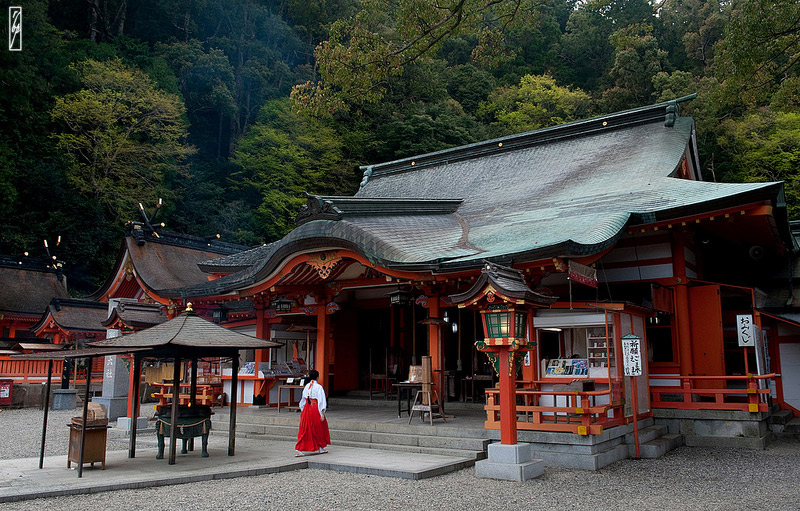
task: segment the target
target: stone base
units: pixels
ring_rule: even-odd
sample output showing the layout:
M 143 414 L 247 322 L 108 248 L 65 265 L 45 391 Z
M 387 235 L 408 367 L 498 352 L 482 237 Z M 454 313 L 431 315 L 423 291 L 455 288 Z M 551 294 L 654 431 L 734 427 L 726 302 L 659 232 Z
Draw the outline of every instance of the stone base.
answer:
M 71 410 L 76 408 L 77 400 L 77 390 L 73 389 L 55 389 L 53 392 L 53 397 L 51 409 L 54 410 Z
M 493 443 L 488 446 L 488 459 L 479 461 L 475 464 L 477 477 L 518 481 L 525 481 L 539 476 L 543 473 L 544 465 L 543 460 L 531 460 L 531 447 L 528 443 L 506 445 L 498 443 Z
M 100 396 L 98 397 L 93 397 L 92 402 L 101 404 L 106 410 L 109 421 L 113 421 L 119 418 L 127 415 L 128 405 L 128 397 L 104 397 Z
M 126 433 L 130 433 L 131 429 L 131 425 L 132 421 L 129 417 L 119 417 L 117 420 L 117 428 L 124 430 Z M 148 424 L 147 417 L 137 417 L 136 421 L 136 425 L 137 431 L 141 431 L 147 428 Z

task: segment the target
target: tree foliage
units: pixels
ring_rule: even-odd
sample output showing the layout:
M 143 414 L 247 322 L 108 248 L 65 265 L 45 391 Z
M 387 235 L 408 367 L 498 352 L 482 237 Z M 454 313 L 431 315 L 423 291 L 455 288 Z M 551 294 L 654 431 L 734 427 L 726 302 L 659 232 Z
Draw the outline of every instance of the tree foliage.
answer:
M 794 0 L 502 0 L 269 0 L 211 0 L 133 2 L 126 0 L 32 0 L 24 2 L 24 51 L 0 53 L 0 251 L 13 254 L 42 247 L 42 239 L 60 236 L 71 284 L 84 293 L 99 283 L 115 257 L 124 222 L 138 215 L 136 203 L 152 204 L 158 195 L 167 199 L 158 219 L 178 231 L 202 235 L 220 233 L 224 239 L 253 245 L 277 238 L 289 229 L 304 192 L 350 195 L 358 185 L 357 165 L 386 161 L 627 108 L 699 93 L 681 109 L 695 118 L 703 176 L 722 181 L 785 179 L 791 214 L 800 217 L 797 207 L 796 115 L 800 106 L 800 9 Z
M 589 95 L 581 90 L 558 86 L 554 78 L 548 75 L 537 76 L 527 75 L 522 77 L 518 85 L 499 88 L 490 94 L 486 102 L 482 103 L 479 111 L 492 127 L 494 135 L 499 136 L 534 130 L 585 118 L 590 111 L 591 99 Z
M 180 171 L 180 162 L 192 151 L 182 143 L 186 133 L 183 103 L 174 95 L 158 90 L 150 79 L 140 71 L 125 66 L 118 58 L 107 62 L 88 60 L 73 66 L 80 76 L 82 89 L 56 98 L 50 115 L 65 128 L 53 134 L 60 148 L 72 156 L 71 164 L 65 169 L 68 181 L 79 193 L 103 205 L 114 218 L 122 224 L 139 201 L 151 202 L 167 192 L 165 180 Z

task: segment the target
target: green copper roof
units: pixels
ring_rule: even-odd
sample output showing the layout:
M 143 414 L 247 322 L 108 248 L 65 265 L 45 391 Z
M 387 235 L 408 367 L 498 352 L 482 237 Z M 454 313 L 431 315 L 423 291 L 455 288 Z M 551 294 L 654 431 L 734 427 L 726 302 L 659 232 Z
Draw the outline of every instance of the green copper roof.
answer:
M 386 267 L 444 272 L 467 267 L 479 268 L 484 258 L 519 262 L 557 256 L 566 257 L 598 253 L 614 244 L 628 225 L 663 220 L 764 200 L 778 201 L 782 183 L 727 184 L 692 181 L 675 177 L 683 156 L 693 154 L 693 119 L 675 116 L 676 103 L 670 102 L 570 124 L 367 167 L 360 191 L 353 198 L 311 197 L 302 224 L 278 242 L 205 264 L 206 270 L 245 269 L 196 289 L 174 290 L 180 296 L 226 292 L 264 280 L 287 256 L 303 251 L 334 247 L 349 248 Z M 428 206 L 415 213 L 413 203 Z

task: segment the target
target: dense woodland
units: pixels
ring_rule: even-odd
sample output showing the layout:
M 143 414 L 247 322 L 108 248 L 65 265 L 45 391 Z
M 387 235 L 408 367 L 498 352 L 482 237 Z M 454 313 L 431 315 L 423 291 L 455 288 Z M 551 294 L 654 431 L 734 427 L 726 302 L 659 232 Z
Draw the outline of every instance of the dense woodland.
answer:
M 64 262 L 73 293 L 91 292 L 103 281 L 115 259 L 126 221 L 139 219 L 138 202 L 151 212 L 160 196 L 165 202 L 156 219 L 175 231 L 204 236 L 219 233 L 223 240 L 251 245 L 275 240 L 290 230 L 304 193 L 353 194 L 361 178 L 357 167 L 698 93 L 698 98 L 682 106 L 697 122 L 704 179 L 719 181 L 785 180 L 791 216 L 800 217 L 800 4 L 794 0 L 662 0 L 394 0 L 25 0 L 12 3 L 23 7 L 23 52 L 0 51 L 0 254 L 42 256 L 44 239 Z

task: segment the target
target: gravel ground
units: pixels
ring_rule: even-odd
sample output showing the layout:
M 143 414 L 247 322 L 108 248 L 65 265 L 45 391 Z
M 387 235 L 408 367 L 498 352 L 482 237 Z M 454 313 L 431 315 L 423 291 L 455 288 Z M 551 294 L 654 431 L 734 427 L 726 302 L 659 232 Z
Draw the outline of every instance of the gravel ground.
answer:
M 681 447 L 656 460 L 624 460 L 597 472 L 547 468 L 542 477 L 523 483 L 477 479 L 472 468 L 430 479 L 415 481 L 310 469 L 284 473 L 137 490 L 123 490 L 92 495 L 40 499 L 10 504 L 0 504 L 0 509 L 28 510 L 65 509 L 131 511 L 149 508 L 190 510 L 221 509 L 250 510 L 281 510 L 302 507 L 330 510 L 480 509 L 659 510 L 717 510 L 800 509 L 800 442 L 774 442 L 766 451 Z M 26 435 L 4 435 L 0 444 L 0 459 L 38 456 L 42 414 L 40 410 L 5 410 L 0 415 L 3 431 L 26 431 Z M 51 414 L 46 450 L 48 455 L 64 455 L 68 429 L 63 427 L 75 413 L 59 411 Z M 109 439 L 108 450 L 127 448 L 127 442 L 121 435 Z

